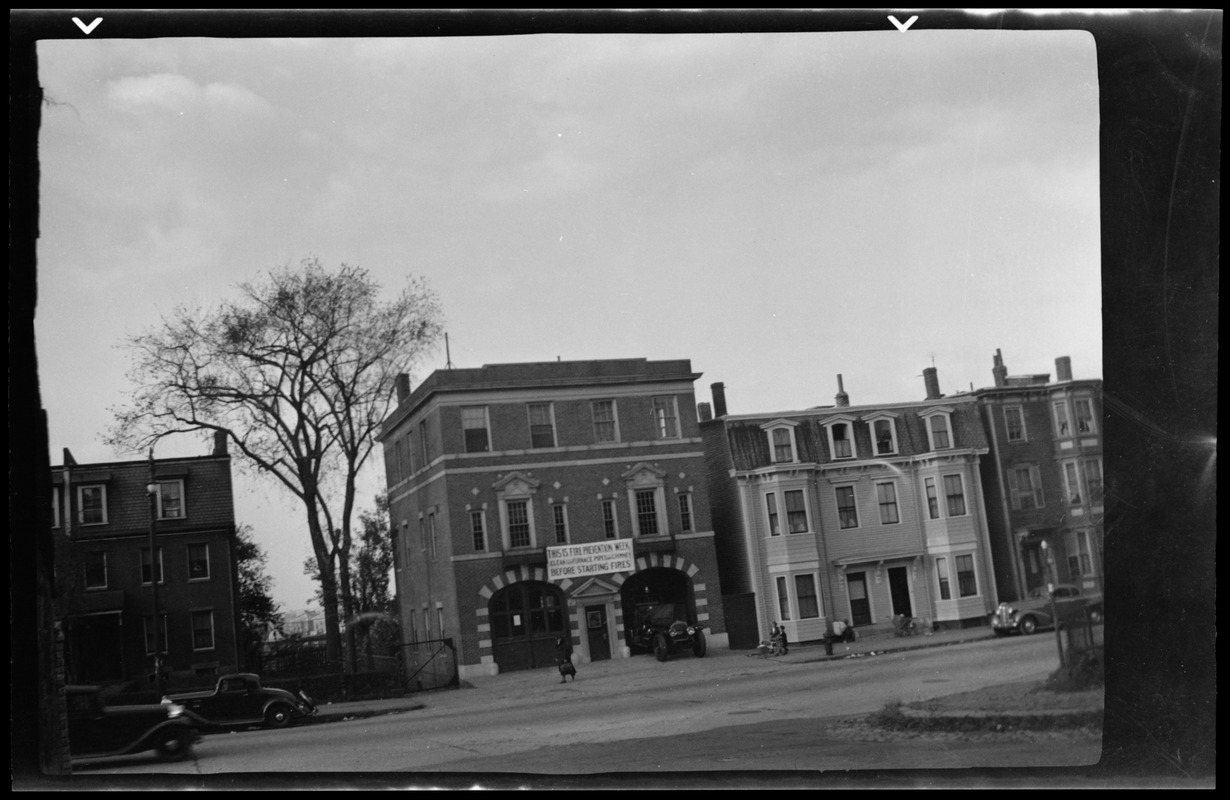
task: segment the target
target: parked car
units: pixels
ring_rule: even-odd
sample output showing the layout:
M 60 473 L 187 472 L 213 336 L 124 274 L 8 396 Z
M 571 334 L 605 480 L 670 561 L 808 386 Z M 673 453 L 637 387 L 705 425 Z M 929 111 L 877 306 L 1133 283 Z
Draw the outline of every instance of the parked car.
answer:
M 67 686 L 66 696 L 70 755 L 73 759 L 135 754 L 152 750 L 163 760 L 180 760 L 189 756 L 193 744 L 200 740 L 200 735 L 183 706 L 172 703 L 120 706 L 107 706 L 99 686 Z
M 991 625 L 996 634 L 1003 636 L 1015 631 L 1028 636 L 1041 628 L 1054 627 L 1051 597 L 1046 586 L 1040 586 L 1030 590 L 1026 600 L 1002 603 L 990 617 Z M 1056 584 L 1054 588 L 1054 608 L 1061 621 L 1087 616 L 1090 621 L 1097 623 L 1101 621 L 1103 613 L 1102 597 L 1100 593 L 1084 593 L 1080 587 L 1072 584 Z
M 631 642 L 633 646 L 651 650 L 659 662 L 665 662 L 671 653 L 683 649 L 690 649 L 696 657 L 703 657 L 708 651 L 702 624 L 688 622 L 678 617 L 684 615 L 681 606 L 671 603 L 658 603 L 639 606 L 636 610 Z
M 302 691 L 294 693 L 282 689 L 262 686 L 259 676 L 251 673 L 238 673 L 221 677 L 213 690 L 169 695 L 163 698 L 164 703 L 179 704 L 185 707 L 190 716 L 201 725 L 211 727 L 229 727 L 261 724 L 271 728 L 282 728 L 295 720 L 314 715 L 317 710 L 310 697 Z

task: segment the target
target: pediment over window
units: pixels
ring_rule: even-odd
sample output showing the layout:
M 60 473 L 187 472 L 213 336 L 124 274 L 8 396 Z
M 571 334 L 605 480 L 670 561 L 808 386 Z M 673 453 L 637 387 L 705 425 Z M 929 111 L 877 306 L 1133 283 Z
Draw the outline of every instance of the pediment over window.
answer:
M 625 472 L 620 476 L 631 486 L 656 486 L 661 484 L 667 472 L 642 461 Z
M 526 495 L 535 493 L 541 482 L 515 470 L 494 483 L 491 487 L 498 492 L 509 495 Z
M 612 583 L 601 578 L 594 577 L 587 580 L 578 587 L 570 592 L 570 597 L 575 598 L 600 597 L 614 595 L 619 592 L 619 588 Z
M 862 421 L 869 423 L 882 419 L 895 420 L 901 416 L 897 413 L 886 411 L 879 411 L 863 416 Z
M 939 406 L 935 407 L 930 407 L 919 412 L 919 417 L 925 418 L 939 414 L 951 415 L 953 412 L 953 407 L 948 407 Z
M 796 420 L 791 420 L 783 418 L 779 418 L 760 425 L 761 430 L 768 430 L 780 427 L 797 427 L 800 423 Z

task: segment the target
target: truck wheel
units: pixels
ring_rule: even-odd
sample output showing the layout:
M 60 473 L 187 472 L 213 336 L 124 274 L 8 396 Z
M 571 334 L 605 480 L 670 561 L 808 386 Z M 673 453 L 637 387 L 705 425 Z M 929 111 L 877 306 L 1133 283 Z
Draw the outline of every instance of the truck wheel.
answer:
M 1019 630 L 1024 635 L 1030 635 L 1036 632 L 1037 628 L 1037 622 L 1033 616 L 1027 616 L 1019 621 Z
M 190 754 L 192 742 L 190 736 L 184 732 L 176 732 L 168 735 L 155 749 L 157 756 L 164 761 L 179 761 L 184 759 Z
M 278 703 L 271 706 L 267 711 L 265 717 L 266 726 L 270 728 L 281 728 L 287 726 L 291 720 L 292 710 L 284 704 Z
M 707 644 L 703 632 L 698 630 L 696 633 L 692 648 L 695 657 L 704 657 L 707 651 Z
M 666 638 L 661 634 L 656 634 L 653 640 L 653 652 L 656 659 L 660 662 L 666 662 L 669 652 L 669 647 Z

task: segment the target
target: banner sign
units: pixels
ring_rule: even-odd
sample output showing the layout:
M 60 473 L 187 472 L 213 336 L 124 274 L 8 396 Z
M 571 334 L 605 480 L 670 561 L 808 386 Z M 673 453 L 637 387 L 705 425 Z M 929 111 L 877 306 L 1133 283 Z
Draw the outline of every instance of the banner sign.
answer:
M 547 547 L 548 580 L 573 579 L 609 573 L 634 571 L 633 545 L 631 539 L 618 539 L 607 541 L 584 544 Z

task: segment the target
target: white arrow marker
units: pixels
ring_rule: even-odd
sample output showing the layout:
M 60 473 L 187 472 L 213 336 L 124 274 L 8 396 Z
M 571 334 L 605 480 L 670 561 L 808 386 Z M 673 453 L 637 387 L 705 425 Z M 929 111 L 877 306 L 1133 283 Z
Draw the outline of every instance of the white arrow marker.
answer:
M 95 18 L 88 26 L 82 22 L 79 18 L 75 17 L 71 20 L 88 36 L 101 22 L 103 18 Z
M 888 18 L 899 31 L 904 32 L 909 29 L 912 24 L 918 19 L 917 15 L 910 17 L 908 21 L 904 23 L 899 22 L 895 16 L 891 15 Z

